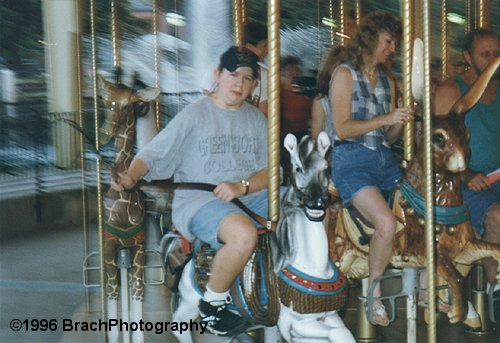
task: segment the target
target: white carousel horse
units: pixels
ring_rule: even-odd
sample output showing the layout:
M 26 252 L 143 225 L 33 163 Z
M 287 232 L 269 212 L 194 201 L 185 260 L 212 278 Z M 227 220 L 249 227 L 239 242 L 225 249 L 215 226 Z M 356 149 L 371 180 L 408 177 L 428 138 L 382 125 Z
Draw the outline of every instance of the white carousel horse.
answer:
M 285 193 L 282 208 L 283 213 L 275 232 L 271 233 L 271 244 L 262 249 L 262 257 L 270 248 L 276 274 L 272 272 L 272 264 L 263 266 L 265 270 L 259 270 L 249 273 L 248 269 L 256 266 L 251 259 L 236 282 L 240 286 L 231 288 L 233 303 L 247 306 L 236 306 L 240 313 L 254 324 L 263 324 L 259 319 L 260 313 L 252 312 L 251 303 L 247 294 L 254 292 L 258 297 L 268 293 L 268 299 L 263 300 L 269 310 L 278 302 L 277 325 L 282 336 L 288 342 L 316 342 L 347 343 L 356 342 L 337 312 L 347 301 L 347 284 L 345 278 L 329 258 L 327 236 L 322 222 L 328 198 L 328 183 L 327 162 L 324 157 L 330 143 L 327 133 L 321 133 L 315 143 L 305 136 L 298 145 L 295 136 L 289 134 L 285 139 L 285 147 L 290 152 L 292 167 L 292 184 Z M 199 314 L 198 305 L 201 295 L 199 284 L 193 272 L 200 260 L 195 256 L 183 271 L 179 287 L 179 300 L 172 319 L 175 322 L 194 320 Z M 256 278 L 251 276 L 260 272 L 260 276 L 272 278 L 265 283 L 269 289 L 263 290 Z M 193 342 L 193 337 L 187 332 L 177 337 L 181 343 Z M 276 324 L 276 319 L 272 319 L 264 325 L 269 326 Z M 277 286 L 277 293 L 269 288 Z M 280 341 L 275 336 L 274 342 Z M 226 338 L 228 343 L 233 338 Z

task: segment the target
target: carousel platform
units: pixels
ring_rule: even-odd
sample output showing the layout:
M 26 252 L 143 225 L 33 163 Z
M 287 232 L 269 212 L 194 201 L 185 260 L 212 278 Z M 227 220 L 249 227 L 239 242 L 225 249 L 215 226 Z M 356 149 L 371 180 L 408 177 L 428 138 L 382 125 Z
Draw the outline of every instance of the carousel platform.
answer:
M 83 286 L 82 263 L 84 258 L 83 235 L 81 227 L 74 226 L 6 237 L 0 241 L 0 342 L 27 343 L 45 342 L 50 343 L 72 343 L 105 342 L 104 332 L 85 330 L 84 324 L 98 321 L 101 316 L 100 301 L 100 293 L 98 288 L 87 288 Z M 500 327 L 492 325 L 488 334 L 479 336 L 468 333 L 462 324 L 451 325 L 443 315 L 437 319 L 437 342 L 478 343 L 489 343 L 498 342 Z M 144 320 L 151 322 L 168 322 L 171 317 L 169 291 L 164 285 L 146 285 L 144 308 Z M 376 342 L 397 343 L 406 342 L 406 310 L 403 302 L 397 306 L 395 322 L 385 328 L 377 328 Z M 357 320 L 357 298 L 360 292 L 360 287 L 351 287 L 350 301 L 343 319 L 354 334 L 356 332 Z M 145 332 L 145 342 L 177 342 L 170 331 L 160 333 Z M 427 327 L 423 320 L 422 309 L 418 309 L 417 342 L 422 343 L 427 342 Z M 217 342 L 212 335 L 202 335 L 197 342 Z M 255 340 L 260 341 L 258 331 Z M 91 228 L 89 232 L 96 232 L 95 228 Z M 51 321 L 57 325 L 50 326 Z

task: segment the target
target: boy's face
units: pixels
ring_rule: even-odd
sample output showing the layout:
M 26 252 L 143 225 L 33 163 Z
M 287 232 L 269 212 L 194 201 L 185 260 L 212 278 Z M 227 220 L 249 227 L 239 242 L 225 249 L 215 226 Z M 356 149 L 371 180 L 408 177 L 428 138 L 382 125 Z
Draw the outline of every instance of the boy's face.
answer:
M 247 98 L 255 86 L 256 84 L 256 80 L 253 76 L 253 70 L 249 67 L 239 67 L 233 73 L 224 68 L 222 71 L 216 70 L 215 73 L 215 80 L 218 84 L 218 88 L 216 92 L 221 103 L 225 108 L 238 108 Z

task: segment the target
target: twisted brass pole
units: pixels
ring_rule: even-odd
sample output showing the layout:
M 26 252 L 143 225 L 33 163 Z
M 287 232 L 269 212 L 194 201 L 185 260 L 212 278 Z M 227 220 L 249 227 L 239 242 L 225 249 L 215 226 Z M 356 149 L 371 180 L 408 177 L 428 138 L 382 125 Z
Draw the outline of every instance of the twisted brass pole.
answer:
M 341 45 L 344 45 L 345 43 L 345 0 L 340 0 L 339 2 L 339 6 L 340 26 L 340 31 L 342 34 L 340 35 L 341 39 Z
M 269 197 L 268 195 L 269 209 L 269 226 L 273 223 L 277 223 L 279 216 L 279 196 L 280 174 L 280 90 L 279 86 L 280 80 L 280 0 L 268 0 L 268 45 L 269 49 L 268 82 L 268 160 L 269 182 Z
M 158 5 L 157 0 L 153 0 L 152 7 L 153 5 L 153 33 L 154 55 L 155 82 L 155 88 L 158 89 L 160 88 L 159 82 L 160 74 L 159 76 L 160 70 L 159 59 L 158 36 L 158 10 L 157 12 Z M 158 97 L 155 101 L 155 107 L 156 129 L 160 131 L 161 125 L 160 100 Z
M 356 0 L 355 6 L 356 20 L 356 25 L 360 26 L 359 25 L 361 20 L 362 13 L 361 4 L 361 0 Z
M 441 79 L 444 80 L 447 78 L 447 22 L 447 0 L 442 0 L 441 15 Z
M 99 246 L 99 270 L 101 293 L 101 317 L 103 321 L 106 321 L 107 315 L 105 287 L 104 259 L 103 224 L 103 217 L 101 179 L 101 160 L 98 156 L 96 159 L 96 173 L 97 195 L 98 234 Z M 96 25 L 95 0 L 90 0 L 90 19 L 92 60 L 93 86 L 93 99 L 94 115 L 95 137 L 95 147 L 96 151 L 99 151 L 100 142 L 99 141 L 99 126 L 98 103 L 97 80 L 96 51 Z M 103 330 L 103 339 L 106 343 L 107 338 L 107 334 Z
M 242 25 L 243 21 L 242 16 L 243 12 L 242 7 L 242 0 L 233 0 L 233 26 L 235 45 L 239 46 L 243 45 L 243 34 L 244 34 Z
M 329 0 L 329 13 L 330 23 L 331 25 L 329 26 L 330 32 L 330 45 L 334 45 L 334 41 L 335 29 L 333 25 L 334 21 L 334 15 L 333 4 L 333 0 Z
M 111 28 L 112 44 L 113 66 L 115 67 L 119 67 L 120 65 L 120 49 L 118 39 L 118 27 L 117 20 L 116 5 L 114 0 L 111 0 Z
M 412 53 L 412 18 L 413 0 L 404 0 L 402 8 L 403 26 L 403 56 L 402 60 L 403 64 L 403 98 L 404 106 L 409 107 L 413 107 L 413 98 L 411 92 L 411 75 Z M 404 127 L 403 135 L 404 149 L 404 159 L 409 162 L 413 156 L 414 137 L 413 132 L 413 123 L 407 123 Z
M 487 4 L 486 5 L 486 0 L 479 0 L 478 7 L 479 7 L 478 11 L 479 13 L 478 17 L 479 23 L 479 28 L 482 28 L 488 25 L 488 21 L 486 15 L 485 8 Z
M 426 253 L 428 281 L 428 309 L 429 313 L 428 332 L 428 343 L 436 343 L 436 319 L 435 264 L 434 239 L 434 210 L 433 206 L 434 202 L 433 189 L 433 172 L 431 138 L 431 133 L 432 126 L 431 119 L 430 82 L 430 37 L 429 33 L 430 27 L 430 18 L 429 0 L 425 0 L 423 5 L 423 27 L 424 49 L 424 78 L 425 82 L 424 99 L 424 159 L 425 181 L 425 197 L 426 209 L 425 213 L 426 245 Z

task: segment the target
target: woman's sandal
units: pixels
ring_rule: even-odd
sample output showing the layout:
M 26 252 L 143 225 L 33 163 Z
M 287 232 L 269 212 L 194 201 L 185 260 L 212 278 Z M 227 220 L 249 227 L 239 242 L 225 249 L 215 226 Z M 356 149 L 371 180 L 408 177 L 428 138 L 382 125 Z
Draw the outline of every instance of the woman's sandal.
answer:
M 451 304 L 447 303 L 439 298 L 437 300 L 437 305 L 438 311 L 443 313 L 447 313 L 449 312 L 451 308 Z M 427 297 L 427 293 L 425 292 L 420 292 L 418 302 L 418 306 L 424 307 L 428 307 Z
M 366 314 L 368 320 L 372 325 L 387 326 L 391 323 L 386 312 L 385 307 L 382 303 L 376 304 L 378 305 L 373 304 L 372 306 L 368 306 L 366 302 L 365 304 L 365 308 Z

